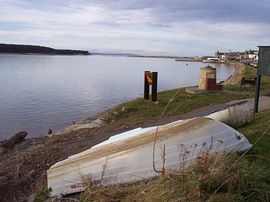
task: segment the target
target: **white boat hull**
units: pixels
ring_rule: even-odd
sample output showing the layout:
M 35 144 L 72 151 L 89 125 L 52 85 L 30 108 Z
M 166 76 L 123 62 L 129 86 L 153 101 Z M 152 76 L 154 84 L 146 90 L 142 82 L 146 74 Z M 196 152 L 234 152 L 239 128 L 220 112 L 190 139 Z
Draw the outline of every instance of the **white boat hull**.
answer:
M 251 112 L 250 109 L 249 102 L 247 101 L 241 101 L 241 102 L 230 105 L 228 105 L 225 109 L 214 112 L 204 117 L 207 117 L 224 123 L 234 128 L 238 128 L 238 127 L 250 122 L 251 121 L 253 117 Z
M 75 155 L 55 164 L 47 171 L 48 177 L 48 187 L 52 188 L 51 196 L 63 195 L 83 191 L 90 182 L 95 186 L 106 185 L 112 185 L 122 183 L 128 183 L 153 177 L 159 174 L 153 170 L 153 161 L 157 170 L 164 168 L 174 170 L 179 170 L 190 164 L 200 153 L 204 149 L 209 149 L 210 153 L 220 152 L 245 151 L 253 147 L 244 136 L 232 128 L 220 122 L 207 118 L 195 118 L 182 121 L 178 121 L 158 127 L 158 132 L 156 133 L 157 127 L 146 128 L 144 129 L 140 128 L 117 135 L 112 137 L 108 140 L 85 151 Z M 162 150 L 165 144 L 165 163 L 163 164 Z M 155 146 L 155 151 L 153 152 L 153 148 L 155 139 L 157 140 Z

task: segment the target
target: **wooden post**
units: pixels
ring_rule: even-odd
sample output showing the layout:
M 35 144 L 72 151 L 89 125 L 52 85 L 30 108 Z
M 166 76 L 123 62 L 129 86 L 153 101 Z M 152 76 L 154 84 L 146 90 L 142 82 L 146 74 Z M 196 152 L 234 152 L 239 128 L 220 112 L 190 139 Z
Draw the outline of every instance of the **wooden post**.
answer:
M 157 84 L 158 72 L 152 72 L 152 101 L 157 101 Z
M 257 113 L 258 111 L 259 97 L 260 89 L 261 75 L 260 76 L 257 72 L 256 85 L 256 92 L 254 106 L 254 113 Z
M 257 70 L 256 85 L 255 101 L 254 102 L 254 113 L 253 111 L 254 115 L 258 112 L 259 96 L 260 92 L 260 88 L 261 76 L 259 72 L 259 68 L 261 68 L 261 59 L 260 52 L 261 54 L 260 48 L 259 46 L 259 50 L 258 55 L 259 57 Z
M 144 99 L 147 99 L 148 101 L 149 97 L 149 84 L 147 80 L 146 75 L 150 73 L 150 71 L 145 71 L 144 76 Z

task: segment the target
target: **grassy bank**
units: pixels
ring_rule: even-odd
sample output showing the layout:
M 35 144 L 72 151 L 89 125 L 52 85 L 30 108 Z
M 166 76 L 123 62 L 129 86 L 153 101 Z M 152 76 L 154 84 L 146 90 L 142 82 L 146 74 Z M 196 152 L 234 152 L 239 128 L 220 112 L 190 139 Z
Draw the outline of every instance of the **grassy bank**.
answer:
M 236 64 L 241 67 L 238 75 L 235 76 L 239 78 L 235 78 L 235 79 L 237 82 L 232 85 L 230 84 L 226 85 L 225 88 L 229 90 L 242 92 L 243 91 L 249 92 L 250 94 L 254 96 L 255 94 L 255 88 L 249 87 L 249 86 L 242 89 L 241 88 L 241 81 L 242 77 L 248 78 L 252 78 L 256 77 L 256 75 L 257 69 L 251 66 L 244 64 Z M 268 76 L 262 76 L 261 81 L 261 86 L 260 91 L 261 95 L 267 94 L 270 93 L 270 77 Z
M 247 98 L 251 96 L 250 92 L 232 93 L 226 93 L 222 92 L 216 93 L 194 94 L 185 93 L 185 89 L 176 89 L 158 93 L 158 101 L 156 102 L 149 101 L 142 98 L 137 99 L 120 105 L 115 108 L 109 112 L 106 116 L 108 120 L 113 120 L 118 123 L 125 124 L 135 124 L 142 123 L 147 120 L 154 120 L 159 119 L 162 117 L 168 117 L 176 115 L 180 115 L 202 107 L 223 103 L 233 100 Z
M 261 81 L 261 94 L 266 94 L 270 92 L 270 76 L 262 76 Z M 245 69 L 244 73 L 244 77 L 248 78 L 255 77 L 256 77 L 256 71 L 258 70 L 253 67 L 249 66 L 248 65 Z
M 242 133 L 248 138 L 251 143 L 255 144 L 251 152 L 248 153 L 251 155 L 255 155 L 262 159 L 264 159 L 264 163 L 268 164 L 270 167 L 270 149 L 269 151 L 270 145 L 270 128 L 267 132 L 267 130 L 270 126 L 270 110 L 266 110 L 261 112 L 257 114 L 255 118 L 250 124 L 240 127 L 242 128 L 237 129 Z
M 242 77 L 249 78 L 256 76 L 256 69 L 251 66 L 239 63 L 235 64 L 236 66 L 236 73 L 232 79 L 234 84 L 228 84 L 224 86 L 225 92 L 214 93 L 196 94 L 190 94 L 185 92 L 185 88 L 166 91 L 158 93 L 158 101 L 156 102 L 147 101 L 142 98 L 137 99 L 120 105 L 110 111 L 106 114 L 106 118 L 122 124 L 138 124 L 142 123 L 147 120 L 156 120 L 162 117 L 168 117 L 183 114 L 202 107 L 223 103 L 233 100 L 253 97 L 255 94 L 255 88 L 248 86 L 241 88 L 241 81 Z M 261 95 L 264 95 L 270 93 L 270 77 L 263 76 L 261 83 Z

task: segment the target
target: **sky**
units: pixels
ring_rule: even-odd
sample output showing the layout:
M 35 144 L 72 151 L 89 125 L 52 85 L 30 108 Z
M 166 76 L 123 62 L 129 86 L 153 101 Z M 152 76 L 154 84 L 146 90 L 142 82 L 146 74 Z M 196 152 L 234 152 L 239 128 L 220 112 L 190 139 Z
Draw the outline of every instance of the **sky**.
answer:
M 148 55 L 168 55 L 191 56 L 213 55 L 215 51 L 241 51 L 249 49 L 257 49 L 257 45 L 270 45 L 270 0 L 145 0 L 22 0 L 0 0 L 0 43 L 30 44 L 35 45 L 49 46 L 55 48 L 81 49 L 98 52 L 124 52 Z

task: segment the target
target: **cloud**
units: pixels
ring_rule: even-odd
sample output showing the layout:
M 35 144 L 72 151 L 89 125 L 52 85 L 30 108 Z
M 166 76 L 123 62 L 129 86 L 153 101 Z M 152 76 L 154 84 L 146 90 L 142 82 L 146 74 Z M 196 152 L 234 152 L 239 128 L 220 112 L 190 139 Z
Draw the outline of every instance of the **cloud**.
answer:
M 0 4 L 0 42 L 5 43 L 24 43 L 48 45 L 59 48 L 103 49 L 124 50 L 138 50 L 153 53 L 190 55 L 203 54 L 209 54 L 218 49 L 235 50 L 253 48 L 260 44 L 265 44 L 269 41 L 270 19 L 270 2 L 265 0 L 252 1 L 234 0 L 219 1 L 209 0 L 172 0 L 168 1 L 160 0 L 130 0 L 126 1 L 112 0 L 60 0 L 56 1 L 50 0 L 29 1 L 19 0 L 10 1 L 2 0 Z

